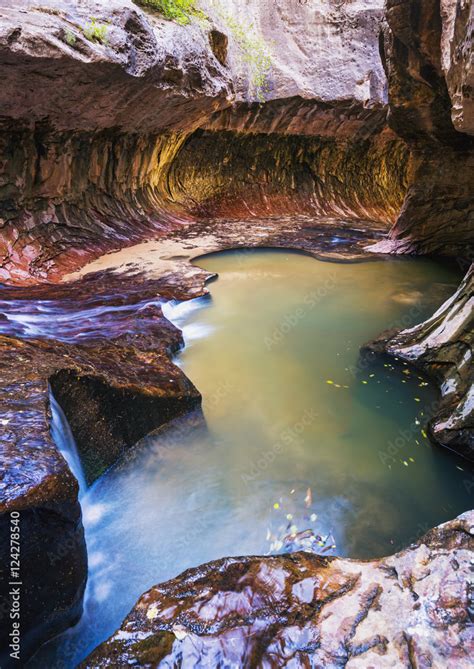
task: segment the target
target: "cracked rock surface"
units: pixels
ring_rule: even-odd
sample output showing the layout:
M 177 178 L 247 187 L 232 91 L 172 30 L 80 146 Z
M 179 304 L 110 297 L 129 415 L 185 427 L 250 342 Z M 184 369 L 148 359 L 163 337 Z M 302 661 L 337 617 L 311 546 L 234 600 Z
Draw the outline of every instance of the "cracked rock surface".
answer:
M 469 512 L 432 530 L 417 543 L 392 556 L 366 562 L 335 558 L 326 558 L 303 552 L 274 557 L 226 558 L 185 572 L 171 581 L 154 587 L 142 596 L 117 632 L 98 648 L 79 666 L 83 669 L 106 667 L 250 667 L 314 667 L 358 669 L 404 667 L 466 669 L 472 666 L 474 643 L 470 614 L 473 592 L 470 583 L 474 542 L 474 512 Z

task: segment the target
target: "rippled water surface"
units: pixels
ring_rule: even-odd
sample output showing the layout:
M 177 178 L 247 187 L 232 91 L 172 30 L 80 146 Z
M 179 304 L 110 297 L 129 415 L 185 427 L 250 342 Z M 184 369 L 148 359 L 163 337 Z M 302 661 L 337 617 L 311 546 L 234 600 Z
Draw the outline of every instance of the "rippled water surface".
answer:
M 145 440 L 82 496 L 90 566 L 90 575 L 83 621 L 36 657 L 36 666 L 71 667 L 117 628 L 142 591 L 190 567 L 221 556 L 279 551 L 286 535 L 312 528 L 322 552 L 366 558 L 394 552 L 432 526 L 472 507 L 472 473 L 462 460 L 429 444 L 424 427 L 435 406 L 436 394 L 420 375 L 401 363 L 383 361 L 367 367 L 359 363 L 359 346 L 386 328 L 407 326 L 426 317 L 455 290 L 458 275 L 427 260 L 395 260 L 353 264 L 324 263 L 290 252 L 260 251 L 224 253 L 200 259 L 199 265 L 220 275 L 210 286 L 211 297 L 167 307 L 166 314 L 183 328 L 187 345 L 177 361 L 203 394 L 204 422 L 194 415 Z

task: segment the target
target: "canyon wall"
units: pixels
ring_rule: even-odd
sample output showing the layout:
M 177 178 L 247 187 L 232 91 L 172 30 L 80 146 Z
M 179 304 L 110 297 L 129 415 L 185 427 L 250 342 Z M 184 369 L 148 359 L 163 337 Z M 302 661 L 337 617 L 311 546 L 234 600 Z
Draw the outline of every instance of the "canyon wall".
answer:
M 284 236 L 270 219 L 294 214 L 328 218 L 327 226 L 339 230 L 342 218 L 364 223 L 364 227 L 392 231 L 377 249 L 399 252 L 430 252 L 471 257 L 473 231 L 469 171 L 472 167 L 469 34 L 472 18 L 471 4 L 463 0 L 438 4 L 433 0 L 387 2 L 382 52 L 386 78 L 379 55 L 379 34 L 384 14 L 382 2 L 328 0 L 317 5 L 297 0 L 202 3 L 203 16 L 181 26 L 129 1 L 5 0 L 0 7 L 0 281 L 4 284 L 29 284 L 27 292 L 18 285 L 2 287 L 5 312 L 13 303 L 22 308 L 36 300 L 53 314 L 84 313 L 80 334 L 61 330 L 34 338 L 15 331 L 2 311 L 0 444 L 6 474 L 0 485 L 1 562 L 5 565 L 10 512 L 20 511 L 28 519 L 23 547 L 28 575 L 24 605 L 24 658 L 46 639 L 78 619 L 86 575 L 85 550 L 76 485 L 49 432 L 49 383 L 71 420 L 91 481 L 137 438 L 184 408 L 199 405 L 199 394 L 169 361 L 180 335 L 164 321 L 157 299 L 194 297 L 203 287 L 186 291 L 189 266 L 155 284 L 101 277 L 79 287 L 47 286 L 45 293 L 34 283 L 53 282 L 101 254 L 147 238 L 165 238 L 182 231 L 205 236 L 210 225 L 221 246 L 247 240 L 257 245 L 259 233 L 245 235 L 261 215 L 270 217 L 265 239 L 273 232 L 279 246 L 292 237 L 286 226 Z M 99 323 L 88 316 L 103 307 L 123 315 Z M 139 408 L 132 427 L 124 417 L 123 397 Z M 313 250 L 312 229 L 297 247 Z M 58 588 L 63 574 L 69 574 L 70 589 Z M 52 571 L 48 550 L 61 559 Z M 3 615 L 8 596 L 4 589 L 0 592 Z M 152 304 L 141 310 L 145 294 Z M 92 443 L 100 457 L 86 449 Z
M 411 150 L 410 185 L 399 217 L 391 232 L 389 243 L 379 245 L 378 250 L 456 255 L 472 259 L 474 255 L 474 214 L 472 204 L 472 186 L 474 175 L 474 141 L 472 137 L 472 49 L 473 7 L 470 1 L 443 0 L 439 3 L 432 0 L 387 0 L 385 25 L 383 31 L 383 55 L 389 90 L 389 126 L 406 141 Z
M 471 2 L 445 2 L 440 9 L 433 0 L 388 2 L 385 13 L 381 0 L 313 3 L 289 0 L 237 3 L 201 2 L 203 15 L 181 26 L 131 2 L 64 2 L 53 0 L 40 4 L 25 0 L 3 3 L 0 13 L 0 59 L 2 70 L 0 152 L 3 167 L 0 184 L 0 281 L 20 283 L 59 278 L 67 271 L 108 250 L 171 231 L 182 223 L 211 216 L 236 218 L 297 213 L 372 221 L 376 227 L 392 228 L 388 240 L 375 247 L 374 251 L 431 253 L 472 257 L 473 224 L 470 202 L 473 159 L 470 118 L 470 60 Z M 94 29 L 104 30 L 102 37 L 94 36 Z
M 329 3 L 319 10 L 293 0 L 279 3 L 271 22 L 264 20 L 270 10 L 268 3 L 247 3 L 242 14 L 239 3 L 202 5 L 209 20 L 198 19 L 182 27 L 128 1 L 107 3 L 50 1 L 40 5 L 24 0 L 4 3 L 0 11 L 0 58 L 2 69 L 0 148 L 3 168 L 0 185 L 0 280 L 22 284 L 60 277 L 66 271 L 110 249 L 168 231 L 181 223 L 210 215 L 234 217 L 294 213 L 368 219 L 385 228 L 394 222 L 403 200 L 409 156 L 403 142 L 386 127 L 386 83 L 378 51 L 378 32 L 383 12 L 382 3 Z M 254 88 L 259 56 L 270 60 L 261 72 L 260 91 Z M 298 152 L 290 151 L 290 137 L 297 135 Z M 105 31 L 102 40 L 93 36 L 93 25 Z M 249 36 L 250 43 L 242 39 L 244 29 Z

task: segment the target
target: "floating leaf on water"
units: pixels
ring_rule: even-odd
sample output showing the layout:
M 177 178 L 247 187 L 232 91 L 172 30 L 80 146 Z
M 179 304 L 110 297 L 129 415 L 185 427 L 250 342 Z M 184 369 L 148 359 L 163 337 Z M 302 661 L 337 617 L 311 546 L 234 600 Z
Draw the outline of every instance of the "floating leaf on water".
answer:
M 333 385 L 334 383 L 334 381 L 332 380 L 326 380 L 326 383 L 330 385 Z
M 366 380 L 362 380 L 362 384 L 368 384 L 368 381 Z
M 407 461 L 405 460 L 404 459 L 403 464 L 408 467 L 409 466 Z
M 336 388 L 341 388 L 341 385 L 337 384 L 334 384 Z
M 375 374 L 373 373 L 369 375 L 369 378 L 371 378 L 375 377 Z
M 417 402 L 421 402 L 421 399 L 417 397 L 414 397 L 414 400 Z
M 276 502 L 275 504 L 274 502 L 273 508 L 277 510 L 278 508 L 279 510 L 280 506 L 278 502 Z
M 425 430 L 422 429 L 421 432 L 422 436 L 426 439 L 427 439 L 427 432 L 426 434 Z

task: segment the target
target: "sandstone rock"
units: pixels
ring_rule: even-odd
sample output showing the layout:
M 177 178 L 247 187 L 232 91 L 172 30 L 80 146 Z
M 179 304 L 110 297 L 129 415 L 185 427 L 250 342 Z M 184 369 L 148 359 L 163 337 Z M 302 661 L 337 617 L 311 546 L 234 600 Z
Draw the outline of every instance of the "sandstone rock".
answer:
M 473 46 L 472 38 L 474 27 L 474 6 L 471 0 L 441 0 L 442 29 L 442 66 L 446 77 L 451 103 L 451 115 L 454 126 L 458 131 L 472 135 L 474 134 L 474 101 L 472 92 L 474 87 Z
M 62 292 L 37 293 L 37 301 L 32 300 L 33 293 L 14 289 L 2 306 L 23 335 L 22 339 L 0 335 L 1 372 L 0 377 L 0 450 L 4 469 L 0 482 L 0 563 L 2 567 L 0 585 L 1 619 L 6 622 L 10 612 L 9 580 L 10 514 L 19 511 L 21 532 L 21 655 L 22 663 L 43 642 L 76 622 L 80 616 L 87 572 L 86 555 L 77 483 L 50 435 L 49 384 L 69 419 L 88 480 L 92 481 L 117 459 L 125 449 L 162 424 L 200 404 L 200 395 L 180 370 L 171 363 L 170 355 L 181 343 L 180 333 L 163 318 L 159 307 L 133 303 L 133 289 L 126 293 L 111 281 L 84 284 L 84 295 L 76 290 L 73 298 Z M 3 666 L 9 666 L 8 636 L 11 626 L 2 623 L 0 638 L 0 660 Z M 54 318 L 56 340 L 48 341 L 34 317 L 42 313 L 46 322 Z M 38 333 L 21 331 L 28 319 L 28 306 Z M 156 301 L 156 284 L 148 287 L 148 302 Z M 69 324 L 68 313 L 77 315 Z M 15 321 L 13 313 L 24 316 Z M 145 289 L 140 298 L 147 300 Z
M 412 152 L 408 191 L 399 217 L 391 232 L 389 241 L 375 247 L 374 251 L 406 253 L 427 253 L 453 255 L 472 259 L 474 255 L 474 212 L 472 206 L 472 175 L 474 171 L 474 145 L 472 137 L 457 130 L 469 130 L 469 86 L 462 87 L 469 80 L 471 63 L 466 46 L 466 35 L 470 2 L 458 1 L 456 9 L 451 1 L 442 4 L 443 14 L 437 0 L 388 0 L 384 36 L 384 60 L 389 89 L 389 124 L 408 144 Z M 460 87 L 466 99 L 466 117 L 461 123 L 460 118 Z M 446 76 L 451 83 L 449 92 Z M 451 116 L 458 119 L 454 125 Z
M 230 103 L 226 99 L 232 95 L 232 86 L 228 71 L 221 65 L 210 49 L 206 33 L 196 24 L 185 26 L 169 21 L 152 12 L 146 13 L 130 0 L 111 0 L 105 3 L 92 0 L 68 2 L 56 0 L 35 3 L 28 0 L 12 0 L 2 3 L 0 10 L 0 60 L 3 84 L 0 94 L 1 116 L 27 121 L 30 127 L 45 118 L 54 129 L 96 132 L 106 127 L 144 133 L 148 131 L 194 129 L 213 111 Z M 91 21 L 105 32 L 102 39 L 91 36 Z
M 297 0 L 249 0 L 244 3 L 234 0 L 203 0 L 201 5 L 223 33 L 229 36 L 228 62 L 233 75 L 238 100 L 248 100 L 256 96 L 252 86 L 252 61 L 243 54 L 238 32 L 242 32 L 258 54 L 260 44 L 263 53 L 269 55 L 271 63 L 264 92 L 265 100 L 271 100 L 297 97 L 329 104 L 352 101 L 361 107 L 382 106 L 387 102 L 386 81 L 378 51 L 378 36 L 384 9 L 383 0 L 341 2 L 336 0 L 318 3 L 304 2 Z
M 83 669 L 105 667 L 229 666 L 250 667 L 273 666 L 349 668 L 387 667 L 470 667 L 474 648 L 469 610 L 472 594 L 466 585 L 470 576 L 474 545 L 473 528 L 474 514 L 470 512 L 431 531 L 417 543 L 390 557 L 364 562 L 335 558 L 324 558 L 303 552 L 274 557 L 226 558 L 185 572 L 171 581 L 154 587 L 142 596 L 119 630 L 80 665 Z
M 383 333 L 378 339 L 364 347 L 364 352 L 385 352 L 410 362 L 435 379 L 441 390 L 441 397 L 436 410 L 436 414 L 430 424 L 430 434 L 434 441 L 455 451 L 470 460 L 474 462 L 474 372 L 473 363 L 474 341 L 474 265 L 472 265 L 455 294 L 444 303 L 430 319 L 412 328 L 395 333 Z
M 382 1 L 325 4 L 317 9 L 294 0 L 280 0 L 274 13 L 269 4 L 252 2 L 241 12 L 241 3 L 202 3 L 210 21 L 198 20 L 182 27 L 130 2 L 67 2 L 51 0 L 38 4 L 24 1 L 3 3 L 0 13 L 0 68 L 4 84 L 0 97 L 3 113 L 0 129 L 0 154 L 3 166 L 0 178 L 0 280 L 13 283 L 30 283 L 52 279 L 109 250 L 175 229 L 180 223 L 207 214 L 239 217 L 253 213 L 238 206 L 243 200 L 257 201 L 253 215 L 290 212 L 301 213 L 373 218 L 387 226 L 392 223 L 404 197 L 407 154 L 401 143 L 385 129 L 385 82 L 378 51 L 378 29 L 382 13 Z M 232 175 L 223 189 L 224 178 L 213 165 L 212 178 L 186 166 L 186 188 L 182 188 L 179 171 L 169 172 L 181 150 L 198 126 L 216 132 L 213 159 Z M 272 54 L 270 101 L 262 107 L 250 93 L 248 56 L 258 56 L 260 41 Z M 300 139 L 297 164 L 283 167 L 288 142 L 278 136 L 315 134 L 325 140 Z M 345 163 L 354 166 L 364 162 L 364 195 L 356 194 L 351 178 L 345 185 Z M 206 164 L 208 140 L 190 139 L 197 163 Z M 260 139 L 243 141 L 240 132 L 271 134 L 263 162 Z M 91 23 L 105 32 L 102 39 L 91 37 Z M 242 48 L 241 28 L 251 44 L 250 51 Z M 249 151 L 246 170 L 239 156 Z M 234 88 L 240 103 L 231 108 Z M 223 137 L 221 130 L 233 130 L 232 136 Z M 393 155 L 401 163 L 392 170 Z

